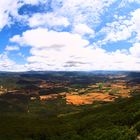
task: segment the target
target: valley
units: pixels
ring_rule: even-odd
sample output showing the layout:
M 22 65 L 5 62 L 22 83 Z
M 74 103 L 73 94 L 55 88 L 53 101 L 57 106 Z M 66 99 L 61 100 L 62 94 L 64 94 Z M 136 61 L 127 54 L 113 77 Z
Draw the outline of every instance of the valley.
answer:
M 36 72 L 14 73 L 7 73 L 7 72 L 0 74 L 0 122 L 1 126 L 0 131 L 0 139 L 5 140 L 14 140 L 18 139 L 31 140 L 68 140 L 68 139 L 75 140 L 104 140 L 102 139 L 111 140 L 134 140 L 140 135 L 140 118 L 139 120 L 140 112 L 140 73 L 138 72 L 100 72 Z

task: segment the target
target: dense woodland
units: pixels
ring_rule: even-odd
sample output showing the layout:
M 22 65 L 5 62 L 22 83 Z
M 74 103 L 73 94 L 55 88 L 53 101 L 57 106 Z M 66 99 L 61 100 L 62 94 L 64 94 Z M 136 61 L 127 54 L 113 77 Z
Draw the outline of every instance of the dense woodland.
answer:
M 30 94 L 23 94 L 23 91 L 27 91 L 24 89 L 31 84 L 36 85 L 33 81 L 39 82 L 41 79 L 49 81 L 49 77 L 38 74 L 33 75 L 29 74 L 7 74 L 0 76 L 0 81 L 2 85 L 10 89 L 21 89 L 21 95 L 19 92 L 14 94 L 8 93 L 0 95 L 0 140 L 135 140 L 140 133 L 140 93 L 135 94 L 130 98 L 126 98 L 124 99 L 120 98 L 114 101 L 109 103 L 101 102 L 97 102 L 93 104 L 76 106 L 70 104 L 66 104 L 66 100 L 63 98 L 59 98 L 47 101 L 42 101 L 38 100 L 31 101 L 29 98 Z M 85 87 L 90 82 L 94 83 L 96 79 L 100 81 L 103 78 L 102 75 L 97 78 L 96 75 L 91 74 L 87 74 L 78 75 L 74 73 L 62 73 L 56 73 L 56 75 L 52 74 L 49 74 L 50 78 L 53 82 L 63 82 L 69 80 L 72 86 L 74 82 L 77 89 L 82 83 Z M 139 83 L 138 78 L 140 75 L 135 73 L 133 77 L 132 73 L 128 78 L 127 76 L 128 84 L 134 84 Z M 106 80 L 106 76 L 104 76 L 104 80 Z M 29 81 L 26 83 L 25 81 Z M 85 82 L 87 79 L 87 83 Z

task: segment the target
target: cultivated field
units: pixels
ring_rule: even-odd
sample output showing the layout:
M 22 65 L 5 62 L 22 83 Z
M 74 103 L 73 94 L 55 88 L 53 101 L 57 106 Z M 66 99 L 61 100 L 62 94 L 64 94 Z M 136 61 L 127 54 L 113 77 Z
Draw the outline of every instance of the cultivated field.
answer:
M 3 140 L 134 140 L 139 137 L 140 133 L 140 73 L 136 72 L 28 72 L 24 73 L 4 73 L 0 74 L 0 139 Z

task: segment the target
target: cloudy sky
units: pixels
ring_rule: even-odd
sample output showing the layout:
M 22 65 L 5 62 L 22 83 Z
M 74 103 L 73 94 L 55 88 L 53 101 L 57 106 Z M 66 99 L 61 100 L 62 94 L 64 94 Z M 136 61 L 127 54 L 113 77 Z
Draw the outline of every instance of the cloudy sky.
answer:
M 140 0 L 0 0 L 0 71 L 18 71 L 41 70 L 91 70 L 140 70 Z

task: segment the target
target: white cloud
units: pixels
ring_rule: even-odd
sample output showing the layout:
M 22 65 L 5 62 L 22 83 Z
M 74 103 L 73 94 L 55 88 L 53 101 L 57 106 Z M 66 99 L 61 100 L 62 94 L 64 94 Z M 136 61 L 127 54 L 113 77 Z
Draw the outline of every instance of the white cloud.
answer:
M 93 30 L 85 24 L 76 24 L 74 27 L 74 28 L 73 32 L 76 33 L 83 35 L 88 34 L 92 34 L 94 37 L 94 30 Z
M 107 44 L 109 42 L 115 42 L 123 40 L 127 40 L 127 39 L 131 38 L 132 33 L 134 30 L 133 24 L 134 25 L 132 21 L 128 19 L 125 18 L 127 17 L 117 17 L 117 20 L 113 22 L 106 24 L 106 26 L 101 29 L 98 33 L 99 34 L 105 34 L 105 36 L 103 40 L 99 40 L 97 44 L 98 45 L 102 46 L 103 44 Z
M 16 51 L 20 49 L 18 46 L 6 46 L 5 50 L 8 51 Z
M 8 25 L 9 27 L 13 22 L 14 24 L 15 20 L 16 20 L 21 22 L 22 20 L 22 23 L 26 21 L 24 20 L 28 20 L 28 16 L 23 15 L 19 15 L 18 11 L 23 5 L 28 4 L 34 5 L 35 4 L 44 3 L 44 4 L 48 1 L 46 0 L 0 0 L 0 31 L 6 26 Z
M 131 13 L 132 17 L 131 21 L 133 25 L 132 24 L 133 30 L 134 31 L 137 33 L 137 37 L 136 38 L 138 42 L 140 39 L 140 19 L 139 21 L 140 15 L 140 8 L 138 9 L 137 9 L 133 12 Z
M 18 43 L 21 45 L 25 46 L 30 46 L 31 48 L 30 50 L 31 56 L 27 57 L 27 61 L 26 68 L 30 70 L 139 70 L 140 68 L 140 60 L 136 57 L 128 52 L 124 50 L 118 50 L 114 52 L 108 52 L 101 48 L 96 47 L 92 46 L 88 46 L 89 42 L 81 37 L 80 35 L 64 32 L 48 31 L 47 29 L 43 28 L 36 28 L 38 29 L 29 30 L 25 32 L 20 36 L 18 35 L 11 38 L 11 41 Z
M 115 2 L 114 0 L 96 0 L 64 0 L 52 0 L 52 6 L 53 10 L 60 14 L 62 16 L 63 16 L 67 17 L 72 24 L 85 23 L 89 24 L 93 26 L 97 26 L 95 25 L 100 22 L 100 16 L 107 7 L 111 5 L 111 4 Z
M 134 2 L 139 4 L 140 2 L 139 0 L 121 0 L 121 2 L 119 6 L 120 7 L 125 7 L 125 6 Z
M 133 45 L 129 50 L 132 55 L 132 56 L 140 58 L 140 43 L 137 43 Z
M 93 28 L 101 21 L 100 16 L 106 9 L 108 7 L 117 0 L 110 0 L 85 0 L 87 1 L 83 0 L 52 0 L 51 4 L 52 12 L 42 13 L 38 13 L 34 14 L 31 17 L 27 18 L 28 22 L 28 25 L 31 27 L 45 27 L 49 28 L 57 26 L 61 26 L 66 27 L 70 25 L 70 27 L 74 27 L 76 29 L 73 29 L 77 32 L 84 34 L 84 28 L 87 32 L 85 33 L 94 33 Z M 90 27 L 88 26 L 86 25 L 90 25 Z M 59 28 L 55 28 L 53 29 L 57 29 Z M 79 28 L 78 26 L 79 24 Z
M 46 13 L 42 14 L 38 13 L 39 14 L 35 14 L 30 18 L 29 19 L 29 26 L 32 27 L 37 27 L 42 26 L 46 27 L 48 26 L 52 27 L 55 26 L 62 26 L 66 27 L 70 24 L 67 18 L 62 16 L 60 16 L 54 13 L 48 13 L 44 14 Z
M 18 64 L 12 60 L 8 57 L 7 53 L 4 53 L 0 54 L 0 71 L 27 71 L 28 69 L 26 68 L 28 68 L 26 64 L 25 65 L 21 64 Z
M 8 56 L 4 53 L 5 54 L 0 54 L 0 67 L 4 67 L 2 68 L 6 67 L 4 68 L 11 66 L 13 66 L 14 62 L 8 58 Z
M 44 48 L 41 52 L 38 50 L 35 51 L 37 52 L 32 52 L 33 54 L 32 56 L 28 57 L 29 66 L 31 69 L 33 65 L 35 70 L 37 66 L 37 69 L 48 70 L 93 70 L 139 70 L 140 68 L 140 60 L 137 58 L 131 55 L 118 50 L 115 52 L 109 53 L 104 50 L 100 48 L 88 49 L 90 48 L 78 48 L 77 51 L 71 52 L 65 50 L 61 50 L 61 52 L 57 52 L 54 50 L 50 51 L 46 51 L 48 50 Z
M 30 47 L 30 56 L 26 57 L 27 63 L 24 65 L 19 65 L 14 62 L 7 57 L 1 57 L 0 64 L 0 68 L 2 69 L 6 68 L 11 70 L 20 68 L 28 70 L 140 70 L 140 60 L 138 59 L 140 55 L 139 44 L 134 44 L 128 51 L 118 50 L 114 52 L 108 52 L 103 49 L 98 47 L 109 42 L 116 42 L 122 40 L 126 40 L 130 38 L 132 34 L 132 32 L 136 32 L 137 36 L 136 41 L 138 42 L 140 38 L 140 24 L 139 20 L 140 14 L 140 8 L 130 13 L 129 17 L 116 16 L 116 21 L 107 24 L 97 35 L 101 33 L 105 34 L 107 36 L 102 40 L 98 41 L 95 45 L 89 46 L 89 41 L 84 38 L 84 35 L 89 35 L 93 37 L 95 36 L 94 27 L 101 21 L 100 16 L 108 7 L 116 1 L 112 0 L 76 0 L 52 0 L 52 12 L 44 13 L 39 13 L 33 14 L 30 18 L 29 16 L 25 17 L 18 14 L 18 10 L 22 5 L 27 4 L 32 4 L 34 5 L 47 2 L 47 0 L 26 0 L 22 1 L 16 0 L 12 3 L 12 0 L 2 0 L 3 3 L 8 2 L 0 10 L 0 28 L 1 29 L 6 25 L 10 25 L 12 21 L 9 15 L 10 13 L 16 18 L 21 19 L 23 18 L 27 20 L 27 24 L 33 29 L 25 31 L 20 35 L 16 35 L 11 38 L 10 41 L 16 43 L 22 47 Z M 8 46 L 4 49 L 7 51 L 19 50 L 14 46 Z M 62 32 L 63 29 L 58 31 L 53 31 L 58 28 L 56 26 L 67 27 L 68 31 Z M 12 65 L 16 66 L 13 69 Z M 10 6 L 12 7 L 10 10 Z
M 52 0 L 52 4 L 51 4 L 53 11 L 52 13 L 34 14 L 31 18 L 27 15 L 19 15 L 18 11 L 23 5 L 28 4 L 33 5 L 37 5 L 40 3 L 45 5 L 43 6 L 48 6 L 45 4 L 48 4 L 48 0 L 1 0 L 0 3 L 0 30 L 2 30 L 6 25 L 10 25 L 16 21 L 13 20 L 17 20 L 20 22 L 29 22 L 28 24 L 32 27 L 48 25 L 51 26 L 61 26 L 61 25 L 65 27 L 71 24 L 84 23 L 94 24 L 98 22 L 99 22 L 100 18 L 99 17 L 100 15 L 105 9 L 106 8 L 114 2 L 113 0 L 108 1 L 104 0 L 99 1 L 97 0 L 87 0 L 86 2 L 83 0 L 77 0 L 79 1 L 71 0 Z
M 127 40 L 130 36 L 131 38 L 131 32 L 129 31 L 129 27 L 125 26 L 124 27 L 123 29 L 118 31 L 117 29 L 107 34 L 107 36 L 105 40 L 105 41 L 109 41 L 112 42 L 110 41 L 116 42 L 122 40 Z
M 49 0 L 22 0 L 25 4 L 29 4 L 36 5 L 40 3 L 45 3 Z
M 36 28 L 38 29 L 34 29 L 23 32 L 22 36 L 17 35 L 10 39 L 12 42 L 16 42 L 20 44 L 20 45 L 24 45 L 31 46 L 39 48 L 45 47 L 50 48 L 57 48 L 65 46 L 68 47 L 72 47 L 72 48 L 81 46 L 80 47 L 88 45 L 89 42 L 86 40 L 82 39 L 80 35 L 76 34 L 72 34 L 67 32 L 60 32 L 52 31 L 48 31 L 48 29 L 44 28 Z
M 18 7 L 19 9 L 20 3 L 18 3 L 18 0 L 13 0 L 15 1 L 11 0 L 1 0 L 0 3 L 0 30 L 3 29 L 4 26 L 12 24 L 11 23 L 11 19 L 9 15 L 17 17 L 16 16 L 18 15 L 17 11 Z
M 27 69 L 25 65 L 21 65 L 17 64 L 9 58 L 8 57 L 6 53 L 2 53 L 4 54 L 0 54 L 0 70 L 3 71 L 26 71 Z
M 109 42 L 116 42 L 122 40 L 126 40 L 130 41 L 127 39 L 131 38 L 133 32 L 137 33 L 136 34 L 135 40 L 134 38 L 133 41 L 134 43 L 139 42 L 140 38 L 140 19 L 139 21 L 140 13 L 140 8 L 137 9 L 132 12 L 128 14 L 130 15 L 126 17 L 120 16 L 114 16 L 116 17 L 116 21 L 109 23 L 103 28 L 102 28 L 98 34 L 106 33 L 104 34 L 106 35 L 104 39 L 98 42 L 98 43 L 96 44 L 102 46 L 100 45 L 107 44 Z

